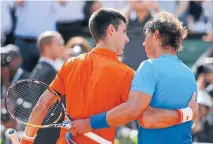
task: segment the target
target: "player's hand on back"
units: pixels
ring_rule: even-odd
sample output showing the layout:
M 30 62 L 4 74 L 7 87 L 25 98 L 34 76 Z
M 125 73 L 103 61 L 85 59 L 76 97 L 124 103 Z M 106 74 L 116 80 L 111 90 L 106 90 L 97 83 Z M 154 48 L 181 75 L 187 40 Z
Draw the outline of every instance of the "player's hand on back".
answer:
M 196 101 L 196 93 L 193 93 L 192 97 L 189 103 L 188 102 L 188 107 L 190 107 L 192 109 L 193 113 L 193 119 L 194 121 L 197 117 L 199 112 L 199 106 Z
M 89 119 L 81 119 L 77 120 L 74 120 L 71 124 L 71 129 L 68 131 L 74 136 L 76 136 L 81 135 L 85 133 L 90 132 L 92 129 L 90 125 L 90 123 Z

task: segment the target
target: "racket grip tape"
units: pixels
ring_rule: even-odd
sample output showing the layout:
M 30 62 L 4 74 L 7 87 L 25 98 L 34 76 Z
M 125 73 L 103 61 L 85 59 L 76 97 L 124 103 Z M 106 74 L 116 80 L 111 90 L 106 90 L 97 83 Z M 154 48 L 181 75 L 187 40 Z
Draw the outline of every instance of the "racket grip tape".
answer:
M 13 129 L 11 130 L 10 130 L 8 134 L 12 142 L 12 144 L 20 144 L 20 143 L 15 130 Z

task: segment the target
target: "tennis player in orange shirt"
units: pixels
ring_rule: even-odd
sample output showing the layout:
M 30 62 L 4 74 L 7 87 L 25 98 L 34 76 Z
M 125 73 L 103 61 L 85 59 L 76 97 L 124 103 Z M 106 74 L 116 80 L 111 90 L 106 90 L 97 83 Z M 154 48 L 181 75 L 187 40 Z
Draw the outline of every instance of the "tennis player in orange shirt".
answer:
M 92 115 L 107 111 L 124 102 L 128 99 L 128 95 L 134 74 L 133 70 L 118 60 L 117 56 L 123 53 L 124 46 L 129 42 L 129 40 L 126 34 L 127 30 L 126 26 L 127 22 L 126 17 L 116 10 L 107 8 L 97 10 L 91 17 L 89 23 L 89 27 L 91 34 L 97 43 L 95 48 L 90 52 L 81 55 L 75 58 L 70 59 L 66 62 L 64 64 L 53 81 L 50 86 L 61 94 L 66 96 L 66 108 L 73 120 L 88 118 Z M 178 115 L 176 111 L 150 108 L 153 114 L 144 113 L 143 117 L 148 118 L 159 119 L 158 123 L 166 125 L 177 124 L 179 119 Z M 116 126 L 104 129 L 96 130 L 91 131 L 113 143 L 115 138 Z M 83 135 L 73 135 L 72 140 L 78 144 L 95 144 L 97 143 Z M 33 143 L 34 132 L 24 130 L 27 138 L 23 137 L 22 144 L 28 144 Z M 66 130 L 62 129 L 57 144 L 67 144 L 65 136 Z M 163 118 L 167 118 L 170 117 L 166 122 Z M 153 124 L 151 120 L 149 124 Z M 158 114 L 160 111 L 161 115 Z

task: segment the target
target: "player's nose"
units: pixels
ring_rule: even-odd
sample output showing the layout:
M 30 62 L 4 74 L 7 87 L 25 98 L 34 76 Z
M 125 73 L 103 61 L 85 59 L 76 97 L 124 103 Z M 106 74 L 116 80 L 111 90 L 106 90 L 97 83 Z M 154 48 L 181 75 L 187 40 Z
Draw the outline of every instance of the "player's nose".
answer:
M 126 41 L 124 42 L 129 43 L 129 39 L 126 35 Z

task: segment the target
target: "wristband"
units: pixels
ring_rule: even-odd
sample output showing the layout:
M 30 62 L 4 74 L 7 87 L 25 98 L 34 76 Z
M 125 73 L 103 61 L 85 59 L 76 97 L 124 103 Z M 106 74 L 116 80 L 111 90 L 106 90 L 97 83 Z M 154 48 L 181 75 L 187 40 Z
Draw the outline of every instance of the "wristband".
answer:
M 189 107 L 188 107 L 181 109 L 177 110 L 179 118 L 179 123 L 184 123 L 188 121 L 191 121 L 193 118 L 193 113 L 191 108 Z
M 33 144 L 34 142 L 35 141 L 31 141 L 27 140 L 23 137 L 21 140 L 20 144 Z
M 24 132 L 23 137 L 23 138 L 29 141 L 34 141 L 34 140 L 36 136 L 32 137 L 27 136 Z
M 106 116 L 107 112 L 103 112 L 105 113 L 96 114 L 98 115 L 93 115 L 90 119 L 90 124 L 92 129 L 95 129 L 108 128 L 110 127 L 107 122 L 106 120 Z

